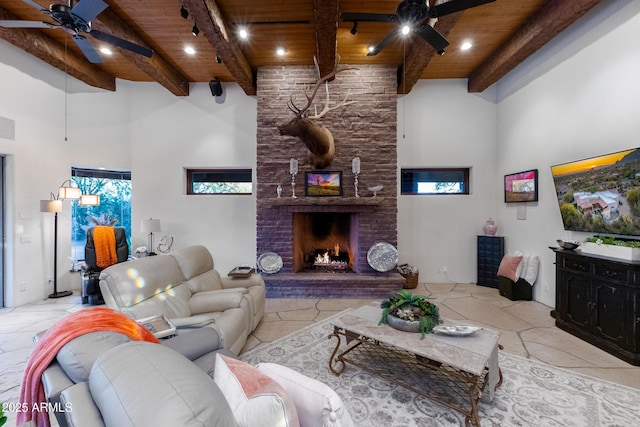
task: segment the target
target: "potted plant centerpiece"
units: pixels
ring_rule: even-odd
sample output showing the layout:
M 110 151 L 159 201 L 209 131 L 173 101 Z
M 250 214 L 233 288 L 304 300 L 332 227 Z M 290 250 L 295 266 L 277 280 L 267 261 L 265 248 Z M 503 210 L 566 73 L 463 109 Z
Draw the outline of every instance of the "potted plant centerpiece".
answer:
M 433 327 L 441 323 L 438 306 L 428 301 L 431 297 L 417 295 L 413 295 L 405 289 L 401 289 L 381 303 L 382 312 L 382 316 L 379 324 L 385 323 L 397 329 L 409 332 L 420 332 L 422 340 L 426 333 L 433 333 Z

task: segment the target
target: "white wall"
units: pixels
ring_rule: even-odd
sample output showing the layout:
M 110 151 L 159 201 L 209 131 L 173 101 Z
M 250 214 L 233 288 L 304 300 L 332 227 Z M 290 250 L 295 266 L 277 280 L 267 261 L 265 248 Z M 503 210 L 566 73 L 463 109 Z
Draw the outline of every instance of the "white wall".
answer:
M 477 277 L 476 270 L 476 236 L 483 233 L 481 228 L 490 216 L 496 217 L 495 161 L 496 139 L 496 105 L 482 96 L 467 93 L 467 79 L 450 80 L 420 80 L 410 94 L 398 100 L 398 168 L 423 167 L 470 167 L 470 195 L 398 196 L 398 244 L 401 264 L 406 262 L 419 268 L 421 282 L 475 282 Z
M 223 84 L 223 98 L 213 98 L 207 84 L 191 84 L 189 97 L 178 98 L 156 84 L 129 84 L 125 89 L 132 94 L 133 106 L 131 145 L 132 156 L 133 220 L 132 229 L 137 230 L 143 218 L 151 217 L 160 219 L 163 230 L 158 237 L 169 234 L 174 237 L 174 249 L 196 244 L 206 245 L 212 253 L 217 268 L 222 275 L 240 264 L 254 265 L 256 257 L 256 208 L 255 195 L 213 195 L 187 196 L 184 168 L 229 167 L 251 168 L 255 176 L 256 151 L 257 108 L 256 98 L 246 96 L 237 84 Z M 135 236 L 134 246 L 147 244 L 146 236 Z
M 65 102 L 65 75 L 56 69 L 0 40 L 0 116 L 15 121 L 15 139 L 0 139 L 0 153 L 7 157 L 6 189 L 5 306 L 15 306 L 46 297 L 52 290 L 52 286 L 47 284 L 47 279 L 53 277 L 53 214 L 39 212 L 39 199 L 49 199 L 51 191 L 55 193 L 62 182 L 70 178 L 71 166 L 102 166 L 116 168 L 130 168 L 128 111 L 127 104 L 128 93 L 120 91 L 116 93 L 94 90 L 72 78 L 67 79 L 67 94 Z M 58 289 L 79 288 L 79 274 L 69 274 L 70 234 L 70 201 L 63 202 L 63 212 L 59 214 L 58 245 Z
M 558 55 L 573 53 L 567 59 L 501 101 L 498 106 L 498 131 L 497 172 L 493 186 L 500 189 L 503 174 L 538 168 L 540 177 L 539 203 L 527 203 L 527 220 L 516 220 L 517 205 L 498 203 L 497 221 L 502 233 L 506 236 L 506 246 L 509 254 L 517 249 L 541 256 L 541 269 L 537 285 L 534 289 L 534 298 L 550 306 L 555 306 L 555 256 L 548 246 L 554 246 L 556 239 L 583 240 L 588 234 L 564 232 L 550 169 L 551 165 L 640 146 L 640 79 L 640 46 L 637 42 L 640 37 L 640 2 L 633 2 L 605 19 L 590 31 L 578 29 L 584 33 L 581 39 L 568 44 Z M 557 59 L 553 56 L 537 58 L 535 62 L 541 66 Z M 517 79 L 518 74 L 525 74 L 527 70 L 516 70 L 510 79 Z M 585 45 L 585 40 L 591 40 L 591 44 Z

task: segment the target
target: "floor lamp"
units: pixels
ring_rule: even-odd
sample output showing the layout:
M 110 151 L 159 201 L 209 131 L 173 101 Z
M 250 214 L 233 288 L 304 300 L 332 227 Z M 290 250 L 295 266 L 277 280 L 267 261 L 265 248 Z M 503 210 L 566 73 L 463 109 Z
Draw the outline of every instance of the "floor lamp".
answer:
M 49 295 L 49 298 L 59 298 L 72 295 L 72 291 L 62 291 L 58 292 L 57 287 L 57 239 L 58 217 L 58 213 L 62 211 L 62 200 L 57 200 L 40 200 L 40 211 L 45 212 L 54 213 L 54 262 L 53 266 L 54 270 L 53 275 L 53 293 Z

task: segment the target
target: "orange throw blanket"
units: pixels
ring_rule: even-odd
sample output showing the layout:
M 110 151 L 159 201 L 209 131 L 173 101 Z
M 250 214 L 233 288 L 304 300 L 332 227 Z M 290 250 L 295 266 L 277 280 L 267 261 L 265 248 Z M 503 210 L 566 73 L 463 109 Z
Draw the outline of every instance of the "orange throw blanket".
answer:
M 126 316 L 111 309 L 103 307 L 99 307 L 78 311 L 60 320 L 44 333 L 32 351 L 26 366 L 20 393 L 20 402 L 26 411 L 17 413 L 17 426 L 33 420 L 37 427 L 50 427 L 49 414 L 45 411 L 33 411 L 34 403 L 38 409 L 41 402 L 46 402 L 44 387 L 41 380 L 41 376 L 61 348 L 67 343 L 73 339 L 84 334 L 99 331 L 110 331 L 125 334 L 133 340 L 142 340 L 155 343 L 159 342 L 150 331 Z
M 95 226 L 93 235 L 96 254 L 96 263 L 98 267 L 105 268 L 117 263 L 118 262 L 116 250 L 116 246 L 115 231 L 113 227 L 105 226 Z

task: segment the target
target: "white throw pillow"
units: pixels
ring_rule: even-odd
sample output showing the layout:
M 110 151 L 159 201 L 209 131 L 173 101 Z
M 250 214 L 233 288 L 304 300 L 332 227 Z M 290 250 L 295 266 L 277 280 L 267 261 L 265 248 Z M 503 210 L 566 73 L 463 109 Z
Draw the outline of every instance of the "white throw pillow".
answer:
M 214 374 L 214 381 L 222 391 L 233 412 L 239 427 L 262 427 L 269 426 L 296 427 L 300 426 L 294 402 L 280 385 L 270 377 L 260 372 L 254 367 L 242 361 L 223 356 L 217 353 Z
M 272 378 L 283 387 L 289 396 L 294 400 L 301 427 L 353 427 L 353 422 L 339 395 L 327 385 L 285 366 L 273 363 L 261 363 L 256 366 L 257 370 Z

